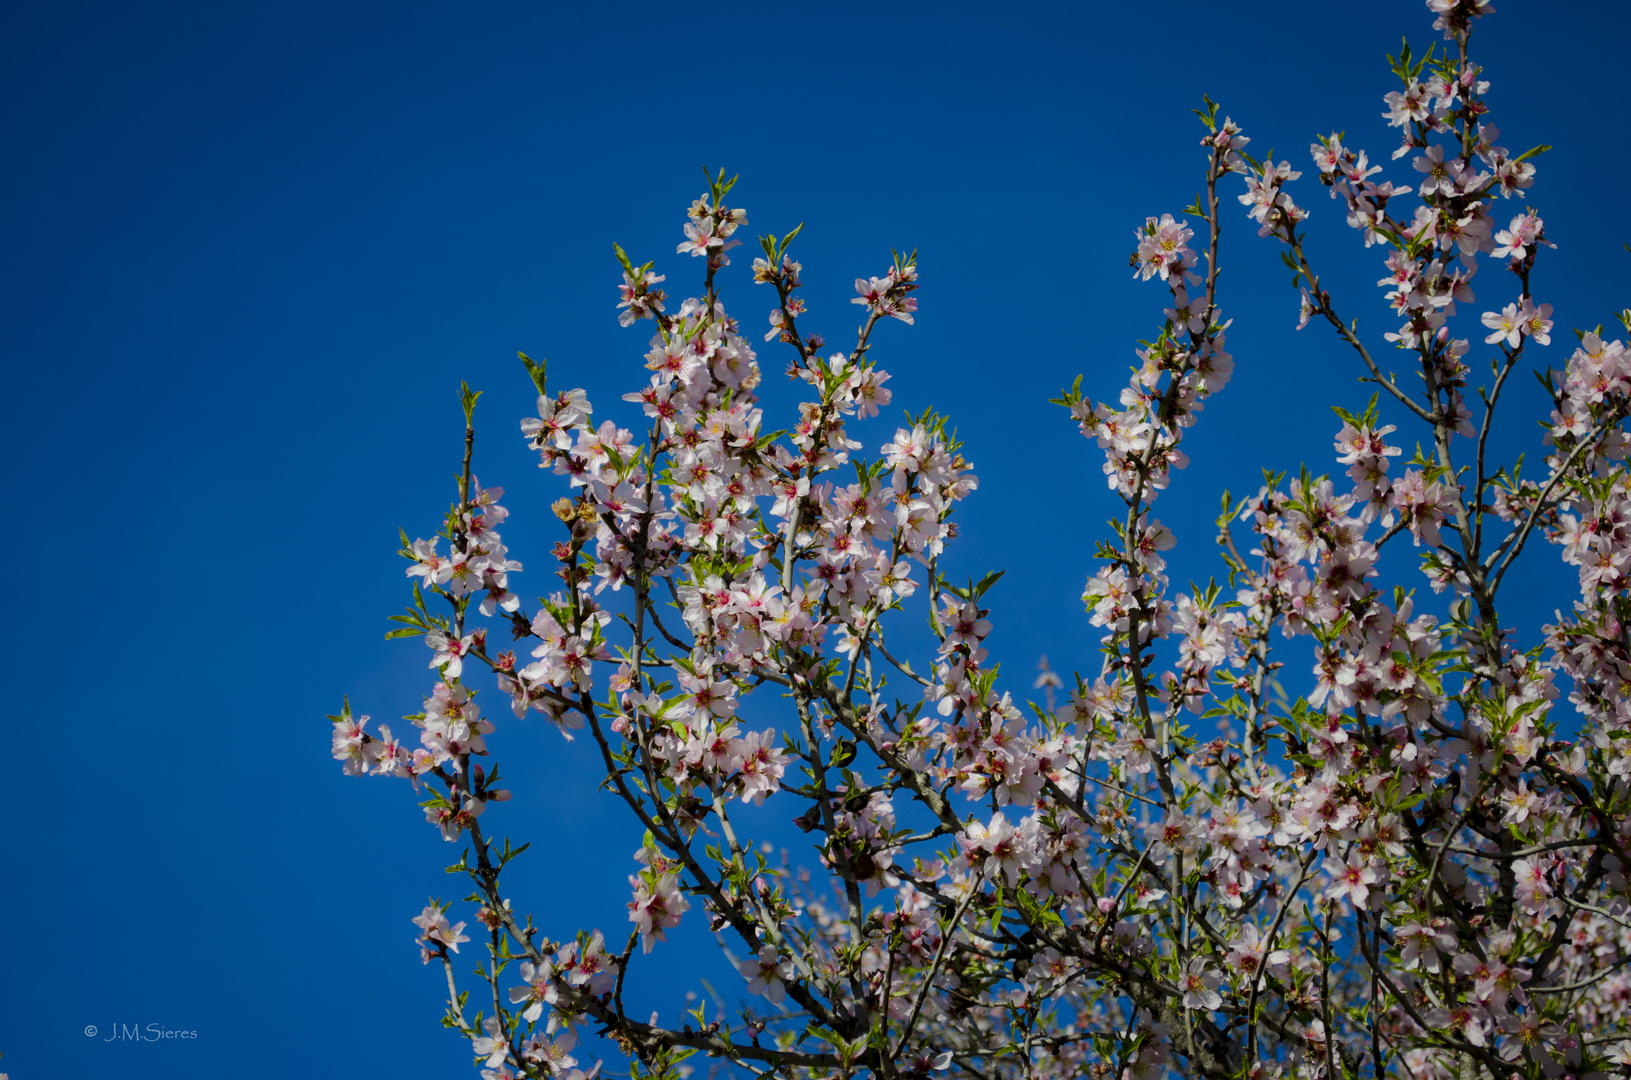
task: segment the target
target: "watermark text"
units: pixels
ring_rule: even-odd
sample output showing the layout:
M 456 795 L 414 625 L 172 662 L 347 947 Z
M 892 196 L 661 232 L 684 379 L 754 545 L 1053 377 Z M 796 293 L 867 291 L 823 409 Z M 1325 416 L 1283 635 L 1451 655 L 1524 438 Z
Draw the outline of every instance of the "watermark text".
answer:
M 99 1038 L 104 1042 L 159 1042 L 198 1039 L 197 1030 L 173 1028 L 161 1023 L 139 1024 L 116 1023 L 105 1028 L 93 1024 L 84 1026 L 84 1035 L 88 1038 Z

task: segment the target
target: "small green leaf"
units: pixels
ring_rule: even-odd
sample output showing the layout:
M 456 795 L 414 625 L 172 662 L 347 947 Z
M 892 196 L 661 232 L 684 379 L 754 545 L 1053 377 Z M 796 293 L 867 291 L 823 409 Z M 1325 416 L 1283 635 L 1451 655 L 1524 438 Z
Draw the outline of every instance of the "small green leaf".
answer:
M 523 352 L 518 352 L 518 356 L 524 364 L 528 373 L 537 389 L 540 396 L 547 396 L 546 381 L 546 375 L 547 359 L 535 362 Z

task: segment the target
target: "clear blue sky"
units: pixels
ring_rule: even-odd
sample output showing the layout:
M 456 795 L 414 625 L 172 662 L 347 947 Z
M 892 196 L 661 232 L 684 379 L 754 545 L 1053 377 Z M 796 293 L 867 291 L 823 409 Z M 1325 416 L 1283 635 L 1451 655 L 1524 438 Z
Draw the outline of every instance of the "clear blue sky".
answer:
M 1114 395 L 1137 339 L 1157 330 L 1162 293 L 1131 282 L 1125 262 L 1139 221 L 1187 204 L 1200 179 L 1193 107 L 1208 90 L 1256 141 L 1305 167 L 1313 134 L 1339 128 L 1384 161 L 1397 139 L 1380 118 L 1387 49 L 1434 40 L 1420 0 L 1349 6 L 1179 1 L 1156 6 L 1110 5 L 31 4 L 8 4 L 0 33 L 0 321 L 11 568 L 4 638 L 12 685 L 0 917 L 10 929 L 0 993 L 0 1069 L 14 1077 L 467 1076 L 467 1048 L 438 1026 L 438 976 L 418 963 L 410 920 L 430 894 L 463 894 L 439 869 L 458 855 L 423 823 L 404 784 L 341 777 L 323 718 L 346 695 L 378 719 L 409 713 L 429 684 L 423 646 L 380 639 L 405 590 L 394 536 L 431 531 L 458 451 L 457 381 L 484 389 L 478 475 L 509 490 L 524 596 L 544 589 L 545 503 L 559 493 L 515 435 L 532 396 L 514 351 L 549 357 L 555 385 L 583 384 L 604 411 L 637 382 L 645 334 L 616 327 L 612 240 L 657 263 L 681 296 L 698 264 L 671 254 L 704 164 L 736 171 L 753 233 L 807 223 L 800 242 L 815 326 L 841 342 L 855 324 L 848 281 L 884 269 L 891 246 L 921 250 L 919 325 L 885 327 L 876 352 L 902 407 L 935 406 L 957 418 L 984 484 L 962 515 L 965 537 L 954 570 L 1003 568 L 992 647 L 1028 685 L 1039 652 L 1062 668 L 1092 664 L 1094 637 L 1077 599 L 1111 503 L 1092 447 L 1046 399 L 1082 371 L 1093 396 Z M 1621 50 L 1631 23 L 1618 3 L 1505 0 L 1477 37 L 1507 146 L 1551 142 L 1534 196 L 1559 247 L 1535 279 L 1562 326 L 1598 324 L 1631 299 Z M 1293 334 L 1296 302 L 1274 250 L 1229 206 L 1223 281 L 1237 371 L 1187 445 L 1196 462 L 1159 505 L 1179 536 L 1176 579 L 1216 573 L 1208 542 L 1219 490 L 1255 491 L 1260 466 L 1331 468 L 1332 403 L 1363 404 L 1354 364 L 1323 334 Z M 516 835 L 543 841 L 514 871 L 517 900 L 557 936 L 588 924 L 622 935 L 633 836 L 594 789 L 591 760 L 536 722 L 508 722 L 497 742 L 518 797 L 500 812 Z M 1365 256 L 1311 175 L 1298 188 L 1329 282 L 1375 342 L 1385 326 L 1377 252 Z M 658 951 L 642 971 L 670 981 L 636 1002 L 670 1016 L 706 943 Z M 1549 569 L 1512 591 L 1513 620 L 1534 628 L 1573 576 Z M 82 1034 L 124 1023 L 198 1031 L 189 1043 L 128 1045 Z M 1538 450 L 1536 397 L 1526 385 L 1499 437 L 1512 450 Z M 751 328 L 770 307 L 736 272 L 725 295 Z

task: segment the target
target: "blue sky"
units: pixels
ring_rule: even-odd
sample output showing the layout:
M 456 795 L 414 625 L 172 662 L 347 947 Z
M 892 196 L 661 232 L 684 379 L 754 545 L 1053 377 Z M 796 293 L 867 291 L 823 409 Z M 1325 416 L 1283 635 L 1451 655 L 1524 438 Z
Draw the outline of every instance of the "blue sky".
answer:
M 323 718 L 345 695 L 378 719 L 410 713 L 429 684 L 423 647 L 380 638 L 406 591 L 394 536 L 431 532 L 457 461 L 459 379 L 483 390 L 477 473 L 507 489 L 525 596 L 544 589 L 546 505 L 561 489 L 533 466 L 514 426 L 533 401 L 514 351 L 550 358 L 552 385 L 584 385 L 605 415 L 638 381 L 645 334 L 616 326 L 612 240 L 669 273 L 669 292 L 685 295 L 699 264 L 671 254 L 704 164 L 737 171 L 753 234 L 797 225 L 814 326 L 839 343 L 854 327 L 849 280 L 885 269 L 890 247 L 919 248 L 923 281 L 918 325 L 885 327 L 872 356 L 893 373 L 897 407 L 935 406 L 955 418 L 984 484 L 965 509 L 956 572 L 1010 571 L 996 591 L 993 649 L 1027 685 L 1040 652 L 1061 668 L 1093 665 L 1094 637 L 1077 600 L 1111 502 L 1094 449 L 1046 399 L 1084 372 L 1084 392 L 1114 397 L 1137 339 L 1157 332 L 1163 295 L 1126 271 L 1134 226 L 1189 202 L 1201 176 L 1193 107 L 1208 90 L 1255 140 L 1305 168 L 1313 134 L 1339 128 L 1384 161 L 1397 139 L 1380 118 L 1387 50 L 1435 38 L 1417 0 L 1335 9 L 1283 0 L 1233 5 L 1182 0 L 1162 5 L 788 5 L 12 4 L 1 31 L 0 329 L 13 568 L 4 638 L 12 674 L 3 921 L 12 928 L 0 997 L 0 1068 L 14 1077 L 466 1076 L 467 1050 L 438 1024 L 438 976 L 418 963 L 410 920 L 431 894 L 463 894 L 439 869 L 458 855 L 422 822 L 406 785 L 340 777 Z M 1507 146 L 1552 143 L 1533 195 L 1559 248 L 1535 279 L 1562 326 L 1603 323 L 1631 299 L 1619 56 L 1631 20 L 1617 4 L 1503 1 L 1475 38 Z M 1363 405 L 1355 364 L 1325 334 L 1293 332 L 1296 302 L 1274 248 L 1228 205 L 1223 290 L 1237 372 L 1187 444 L 1194 463 L 1158 506 L 1179 535 L 1175 579 L 1217 573 L 1208 541 L 1220 491 L 1255 491 L 1261 467 L 1331 469 L 1332 404 Z M 517 791 L 506 831 L 541 842 L 514 870 L 517 899 L 555 936 L 595 924 L 621 936 L 634 836 L 595 789 L 591 760 L 538 723 L 500 719 L 500 762 Z M 1386 327 L 1377 251 L 1365 255 L 1311 175 L 1297 188 L 1328 283 L 1374 343 Z M 708 944 L 691 939 L 642 962 L 654 983 L 635 1007 L 674 1011 Z M 1509 597 L 1510 620 L 1531 633 L 1572 585 L 1548 557 Z M 1513 453 L 1538 451 L 1538 395 L 1523 385 L 1496 437 Z M 750 328 L 770 309 L 737 264 L 725 299 Z M 197 1039 L 156 1045 L 100 1041 L 120 1024 L 197 1031 Z M 770 404 L 791 400 L 766 350 Z M 893 431 L 892 416 L 861 430 L 875 448 Z

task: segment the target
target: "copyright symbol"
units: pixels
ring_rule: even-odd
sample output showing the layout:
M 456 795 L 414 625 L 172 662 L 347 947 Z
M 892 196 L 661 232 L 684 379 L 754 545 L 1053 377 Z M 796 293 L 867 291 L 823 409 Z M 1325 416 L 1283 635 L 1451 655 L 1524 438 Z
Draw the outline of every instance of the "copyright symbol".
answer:
M 94 1037 L 97 1033 L 97 1029 L 95 1025 L 87 1025 L 84 1030 L 85 1037 Z

